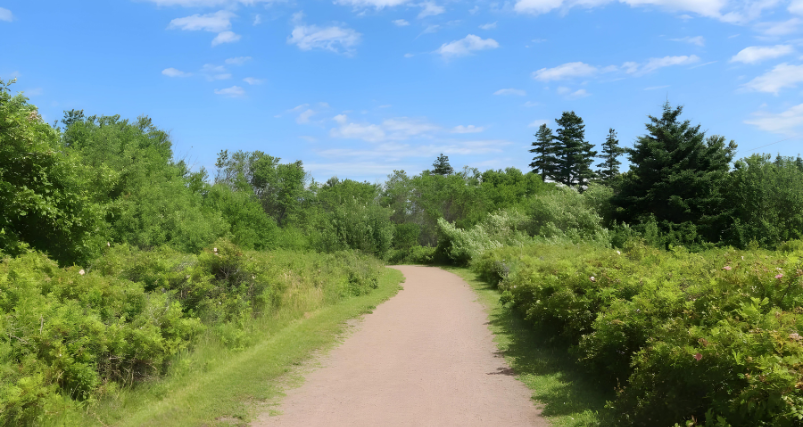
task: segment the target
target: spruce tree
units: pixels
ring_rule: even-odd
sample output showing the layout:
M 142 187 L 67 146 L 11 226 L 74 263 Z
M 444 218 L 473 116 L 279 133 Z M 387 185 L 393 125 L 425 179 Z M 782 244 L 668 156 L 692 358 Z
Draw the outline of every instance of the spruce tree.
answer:
M 443 175 L 450 175 L 454 173 L 454 170 L 450 164 L 448 157 L 441 153 L 433 164 L 433 169 L 431 172 L 432 174 Z
M 673 108 L 666 102 L 661 117 L 649 116 L 650 122 L 646 124 L 648 134 L 638 138 L 633 149 L 627 150 L 630 163 L 630 171 L 624 175 L 620 190 L 613 201 L 618 208 L 619 220 L 633 224 L 650 221 L 653 216 L 664 232 L 681 229 L 695 230 L 709 241 L 719 241 L 721 237 L 719 233 L 727 219 L 728 208 L 723 193 L 736 147 L 733 141 L 726 145 L 724 136 L 713 136 L 706 138 L 705 133 L 700 131 L 700 125 L 692 126 L 688 120 L 680 122 L 682 107 Z
M 554 140 L 554 136 L 551 129 L 543 123 L 535 135 L 536 139 L 532 144 L 532 149 L 528 152 L 536 154 L 530 166 L 533 171 L 541 176 L 542 180 L 546 181 L 547 179 L 556 180 L 557 165 L 557 159 L 555 156 L 556 149 Z
M 625 153 L 625 150 L 619 146 L 619 142 L 616 131 L 611 128 L 605 142 L 602 144 L 602 155 L 599 157 L 604 161 L 596 166 L 600 168 L 597 173 L 602 182 L 608 184 L 619 175 L 619 167 L 621 163 L 618 159 L 618 157 Z
M 583 120 L 572 111 L 563 113 L 560 119 L 556 119 L 557 124 L 556 149 L 557 164 L 556 181 L 568 186 L 577 185 L 581 191 L 587 186 L 590 180 L 597 176 L 591 168 L 596 152 L 592 150 L 593 145 L 586 141 Z

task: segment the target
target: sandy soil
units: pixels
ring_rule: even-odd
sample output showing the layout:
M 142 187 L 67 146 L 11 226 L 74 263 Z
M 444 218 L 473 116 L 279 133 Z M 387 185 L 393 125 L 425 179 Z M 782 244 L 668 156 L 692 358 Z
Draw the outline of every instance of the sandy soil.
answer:
M 325 426 L 330 427 L 461 426 L 548 426 L 530 399 L 531 393 L 521 382 L 517 381 L 497 350 L 487 327 L 487 316 L 470 287 L 457 276 L 437 268 L 410 266 L 396 267 L 406 275 L 404 290 L 368 315 L 353 334 L 321 360 L 322 367 L 310 373 L 301 387 L 289 391 L 278 409 L 283 414 L 275 416 L 262 415 L 253 426 L 308 427 Z

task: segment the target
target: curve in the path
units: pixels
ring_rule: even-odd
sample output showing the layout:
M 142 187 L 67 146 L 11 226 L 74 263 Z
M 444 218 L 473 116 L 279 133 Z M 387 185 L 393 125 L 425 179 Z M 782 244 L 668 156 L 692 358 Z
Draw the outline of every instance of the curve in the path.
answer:
M 500 426 L 511 427 L 548 425 L 530 399 L 531 392 L 512 376 L 510 370 L 498 353 L 487 325 L 487 315 L 467 284 L 454 274 L 432 267 L 402 266 L 397 268 L 406 276 L 404 290 L 366 316 L 356 331 L 323 359 L 321 368 L 309 374 L 301 387 L 290 391 L 280 406 L 281 415 L 260 417 L 253 426 L 311 427 L 363 427 L 430 426 L 447 427 Z

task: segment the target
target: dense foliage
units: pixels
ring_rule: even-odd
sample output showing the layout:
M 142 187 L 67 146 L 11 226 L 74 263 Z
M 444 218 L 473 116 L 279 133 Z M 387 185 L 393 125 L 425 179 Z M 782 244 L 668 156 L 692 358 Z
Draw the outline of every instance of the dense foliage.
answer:
M 486 252 L 473 267 L 509 295 L 513 305 L 537 325 L 550 330 L 573 345 L 577 358 L 592 372 L 606 378 L 619 391 L 602 418 L 611 426 L 669 426 L 695 419 L 713 426 L 796 426 L 803 412 L 803 393 L 800 389 L 803 346 L 799 333 L 803 328 L 803 272 L 803 241 L 790 242 L 781 252 L 714 250 L 694 255 L 684 250 L 668 252 L 635 243 L 620 251 L 584 245 L 538 245 L 526 247 L 522 257 L 519 248 L 502 248 Z

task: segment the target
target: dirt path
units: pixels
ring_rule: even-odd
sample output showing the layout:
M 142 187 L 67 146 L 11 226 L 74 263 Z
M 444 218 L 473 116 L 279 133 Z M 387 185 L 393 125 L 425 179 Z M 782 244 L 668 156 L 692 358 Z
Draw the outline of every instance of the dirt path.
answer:
M 548 426 L 530 400 L 531 392 L 520 382 L 515 380 L 496 348 L 486 324 L 487 316 L 470 287 L 457 276 L 437 268 L 403 266 L 398 268 L 406 277 L 403 291 L 367 315 L 356 331 L 340 346 L 323 358 L 321 368 L 309 374 L 301 387 L 288 392 L 279 409 L 283 415 L 260 417 L 254 426 L 310 427 L 325 426 L 330 427 L 461 426 Z

